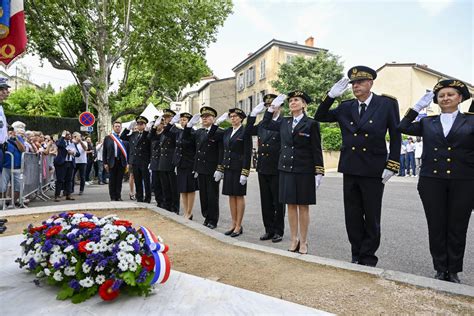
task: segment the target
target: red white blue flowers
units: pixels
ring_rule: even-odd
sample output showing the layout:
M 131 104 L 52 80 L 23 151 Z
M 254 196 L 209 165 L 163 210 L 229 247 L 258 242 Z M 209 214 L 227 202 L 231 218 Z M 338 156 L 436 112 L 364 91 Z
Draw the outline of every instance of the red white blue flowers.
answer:
M 147 229 L 142 227 L 137 231 L 129 221 L 119 219 L 114 215 L 99 218 L 91 214 L 85 213 L 61 213 L 50 218 L 37 227 L 30 226 L 24 231 L 25 239 L 21 244 L 23 251 L 22 256 L 16 260 L 21 267 L 33 273 L 39 278 L 45 278 L 49 284 L 62 286 L 57 298 L 61 300 L 71 298 L 72 302 L 77 303 L 84 301 L 97 293 L 105 300 L 114 300 L 122 291 L 134 295 L 149 295 L 155 282 L 164 283 L 168 278 L 170 270 L 170 264 L 167 254 L 168 246 L 164 245 L 160 237 L 156 237 Z

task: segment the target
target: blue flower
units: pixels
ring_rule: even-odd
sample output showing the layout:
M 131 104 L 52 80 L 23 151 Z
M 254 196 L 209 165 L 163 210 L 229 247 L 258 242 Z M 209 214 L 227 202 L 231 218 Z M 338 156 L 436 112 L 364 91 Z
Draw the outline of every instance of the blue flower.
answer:
M 112 286 L 112 290 L 115 291 L 119 290 L 120 286 L 122 285 L 123 281 L 119 279 L 117 279 Z
M 31 258 L 28 263 L 29 265 L 29 269 L 31 270 L 35 269 L 37 265 L 36 261 L 32 258 Z
M 76 279 L 72 279 L 69 283 L 69 287 L 70 287 L 75 290 L 79 290 L 80 289 L 80 285 L 78 281 Z
M 145 281 L 148 273 L 146 269 L 143 269 L 140 273 L 138 277 L 137 276 L 137 281 L 135 282 L 140 283 L 146 282 Z

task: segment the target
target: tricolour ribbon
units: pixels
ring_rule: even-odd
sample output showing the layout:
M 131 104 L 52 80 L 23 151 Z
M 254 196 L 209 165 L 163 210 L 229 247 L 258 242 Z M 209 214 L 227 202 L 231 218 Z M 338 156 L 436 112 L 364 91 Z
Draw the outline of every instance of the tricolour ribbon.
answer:
M 154 276 L 150 284 L 151 285 L 157 282 L 161 284 L 166 282 L 169 276 L 170 272 L 170 262 L 167 254 L 166 253 L 169 249 L 169 247 L 163 243 L 159 242 L 158 238 L 148 229 L 146 227 L 140 226 L 140 228 L 145 238 L 145 242 L 148 246 L 154 257 L 155 263 L 154 272 Z

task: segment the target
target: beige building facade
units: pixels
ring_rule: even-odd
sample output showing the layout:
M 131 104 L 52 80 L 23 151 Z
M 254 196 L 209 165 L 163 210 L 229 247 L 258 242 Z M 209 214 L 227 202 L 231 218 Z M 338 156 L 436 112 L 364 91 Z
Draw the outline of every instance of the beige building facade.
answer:
M 297 56 L 303 56 L 307 58 L 311 58 L 318 53 L 327 50 L 314 47 L 314 38 L 310 37 L 305 41 L 305 45 L 281 41 L 273 39 L 255 52 L 251 54 L 232 69 L 235 74 L 235 105 L 248 113 L 255 106 L 263 100 L 263 96 L 268 93 L 280 93 L 271 86 L 271 81 L 278 80 L 278 73 L 280 65 L 289 62 Z
M 373 91 L 378 94 L 385 93 L 396 97 L 398 101 L 400 110 L 400 115 L 402 118 L 408 108 L 411 108 L 428 90 L 432 90 L 436 83 L 445 79 L 453 79 L 453 77 L 442 73 L 432 69 L 427 66 L 414 63 L 388 63 L 377 69 L 377 78 L 374 80 Z M 440 113 L 440 109 L 437 104 L 433 103 L 426 110 L 426 115 L 436 115 Z M 468 111 L 471 101 L 469 100 L 462 103 L 460 109 L 463 112 Z M 472 97 L 474 94 L 474 88 L 471 83 L 463 81 L 468 87 Z

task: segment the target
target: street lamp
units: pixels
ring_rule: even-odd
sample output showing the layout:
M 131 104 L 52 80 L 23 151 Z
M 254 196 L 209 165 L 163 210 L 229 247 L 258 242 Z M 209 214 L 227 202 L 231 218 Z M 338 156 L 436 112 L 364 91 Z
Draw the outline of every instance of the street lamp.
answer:
M 86 112 L 88 112 L 88 107 L 89 91 L 92 85 L 92 83 L 89 79 L 85 79 L 87 80 L 83 81 L 83 86 L 86 93 L 85 94 Z

